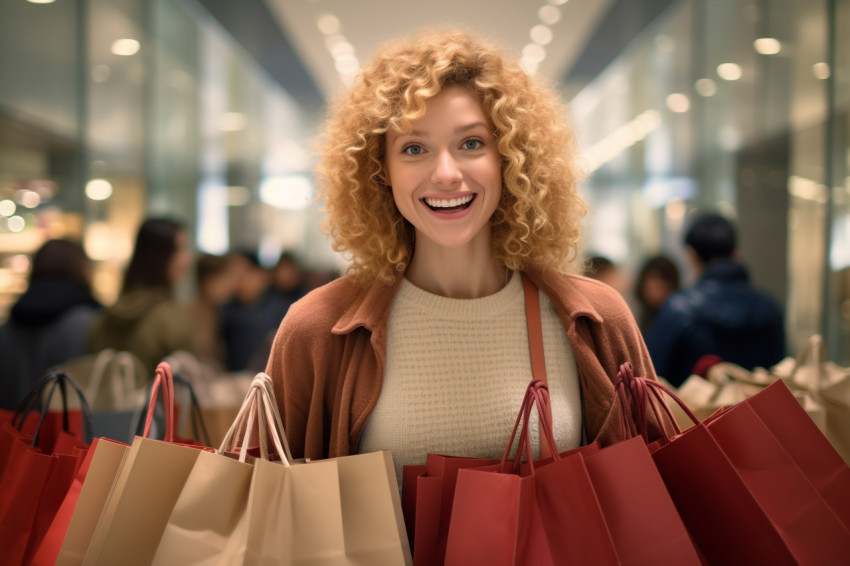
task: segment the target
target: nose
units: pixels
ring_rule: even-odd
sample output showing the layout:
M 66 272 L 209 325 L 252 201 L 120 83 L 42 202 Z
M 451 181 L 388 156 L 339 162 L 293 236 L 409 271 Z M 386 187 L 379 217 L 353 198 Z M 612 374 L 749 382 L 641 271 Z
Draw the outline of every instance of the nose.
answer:
M 437 157 L 435 167 L 432 176 L 432 182 L 436 184 L 449 185 L 453 185 L 459 183 L 462 179 L 463 175 L 454 157 L 449 151 L 443 151 Z

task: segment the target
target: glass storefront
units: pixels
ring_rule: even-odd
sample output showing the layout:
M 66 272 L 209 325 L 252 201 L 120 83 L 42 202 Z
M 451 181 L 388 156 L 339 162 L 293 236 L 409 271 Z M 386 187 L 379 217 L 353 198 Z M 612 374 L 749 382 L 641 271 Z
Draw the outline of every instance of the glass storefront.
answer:
M 695 213 L 711 209 L 725 214 L 737 221 L 740 238 L 739 255 L 750 269 L 754 283 L 774 296 L 786 309 L 789 352 L 797 352 L 809 335 L 825 333 L 830 357 L 850 362 L 850 232 L 847 170 L 850 97 L 850 40 L 839 32 L 848 21 L 848 0 L 803 2 L 792 0 L 682 0 L 671 5 L 610 66 L 572 99 L 571 109 L 590 174 L 583 188 L 594 209 L 587 230 L 586 251 L 610 256 L 630 272 L 636 271 L 645 257 L 662 252 L 678 262 L 687 284 L 693 280 L 681 246 L 684 228 Z

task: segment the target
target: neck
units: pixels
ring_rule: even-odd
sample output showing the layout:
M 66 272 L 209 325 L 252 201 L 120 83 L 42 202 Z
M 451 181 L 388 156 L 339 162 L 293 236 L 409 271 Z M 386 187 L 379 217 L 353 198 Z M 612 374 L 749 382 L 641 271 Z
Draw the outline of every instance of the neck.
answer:
M 488 240 L 486 248 L 471 249 L 467 247 L 454 249 L 431 246 L 416 246 L 412 260 L 405 274 L 408 280 L 419 288 L 434 294 L 450 298 L 473 299 L 495 294 L 505 286 L 508 280 L 509 272 L 503 265 L 494 261 L 490 254 Z

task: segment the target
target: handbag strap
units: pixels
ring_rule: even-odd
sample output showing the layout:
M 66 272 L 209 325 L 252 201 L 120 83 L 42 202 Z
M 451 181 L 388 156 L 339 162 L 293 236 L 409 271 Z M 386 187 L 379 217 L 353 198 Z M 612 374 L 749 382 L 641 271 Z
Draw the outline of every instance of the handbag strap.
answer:
M 541 381 L 544 385 L 548 386 L 544 355 L 542 323 L 539 294 L 537 286 L 523 273 L 522 278 L 525 299 L 526 313 L 533 379 Z M 542 441 L 543 437 L 541 434 L 540 451 L 541 458 L 546 458 L 552 456 L 548 444 Z M 552 422 L 551 403 L 548 403 L 543 410 L 550 426 Z M 538 409 L 542 408 L 538 404 Z

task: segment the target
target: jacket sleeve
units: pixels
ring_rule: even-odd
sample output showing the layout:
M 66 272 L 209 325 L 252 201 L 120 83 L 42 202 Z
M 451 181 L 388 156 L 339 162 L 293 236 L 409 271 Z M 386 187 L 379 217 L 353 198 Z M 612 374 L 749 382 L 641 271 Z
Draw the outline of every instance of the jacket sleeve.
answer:
M 330 419 L 326 397 L 334 388 L 330 380 L 332 360 L 339 359 L 335 352 L 336 346 L 329 326 L 324 325 L 309 301 L 301 301 L 292 305 L 277 331 L 265 372 L 272 378 L 276 401 L 282 416 L 286 435 L 294 458 L 320 459 L 327 457 L 329 449 Z

